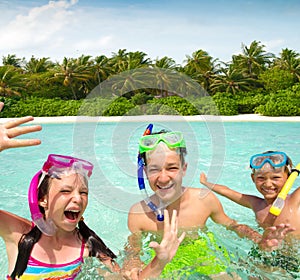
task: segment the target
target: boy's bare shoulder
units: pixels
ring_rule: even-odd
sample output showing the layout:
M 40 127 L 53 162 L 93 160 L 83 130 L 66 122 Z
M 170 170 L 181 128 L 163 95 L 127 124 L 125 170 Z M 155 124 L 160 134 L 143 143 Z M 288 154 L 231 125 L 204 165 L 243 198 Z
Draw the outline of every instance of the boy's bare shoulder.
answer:
M 129 212 L 132 213 L 138 213 L 136 212 L 141 213 L 139 212 L 143 211 L 144 207 L 144 203 L 145 205 L 144 201 L 140 201 L 136 203 L 131 206 Z
M 290 196 L 292 200 L 293 198 L 293 200 L 296 199 L 298 201 L 300 201 L 300 187 L 297 188 L 297 189 L 292 192 Z

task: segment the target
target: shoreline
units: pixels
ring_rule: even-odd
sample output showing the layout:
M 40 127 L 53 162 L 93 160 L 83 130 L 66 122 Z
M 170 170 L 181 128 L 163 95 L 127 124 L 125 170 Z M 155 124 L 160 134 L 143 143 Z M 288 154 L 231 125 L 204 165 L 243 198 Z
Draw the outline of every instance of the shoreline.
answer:
M 164 115 L 151 115 L 129 116 L 94 117 L 82 116 L 69 116 L 47 117 L 35 117 L 31 123 L 41 124 L 46 123 L 64 123 L 87 122 L 141 122 L 157 121 L 162 122 L 169 121 L 210 122 L 300 122 L 300 116 L 294 117 L 271 117 L 263 116 L 255 114 L 246 114 L 242 115 L 226 116 L 202 115 L 188 116 Z M 16 118 L 0 118 L 0 124 L 14 119 Z

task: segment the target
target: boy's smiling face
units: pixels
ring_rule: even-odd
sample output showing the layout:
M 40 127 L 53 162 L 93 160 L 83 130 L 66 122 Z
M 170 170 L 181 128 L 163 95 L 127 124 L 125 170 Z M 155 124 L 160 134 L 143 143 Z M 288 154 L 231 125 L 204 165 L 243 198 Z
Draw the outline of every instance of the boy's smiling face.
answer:
M 160 142 L 155 150 L 147 153 L 147 161 L 146 172 L 149 183 L 151 188 L 161 200 L 165 203 L 171 203 L 180 197 L 182 190 L 182 180 L 184 175 L 186 171 L 186 164 L 182 167 L 180 156 L 175 150 L 171 150 L 164 144 L 166 143 Z
M 274 168 L 268 164 L 265 164 L 261 169 L 257 170 L 251 175 L 252 179 L 255 184 L 258 191 L 263 195 L 265 199 L 270 201 L 271 202 L 275 200 L 285 183 L 288 177 L 288 175 L 286 171 L 285 172 L 285 167 L 278 168 Z

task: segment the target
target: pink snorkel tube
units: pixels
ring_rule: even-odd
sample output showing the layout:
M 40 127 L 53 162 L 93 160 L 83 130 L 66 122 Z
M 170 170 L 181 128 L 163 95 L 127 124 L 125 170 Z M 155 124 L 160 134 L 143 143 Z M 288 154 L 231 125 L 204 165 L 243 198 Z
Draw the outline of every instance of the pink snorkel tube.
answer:
M 42 173 L 43 173 L 40 169 L 34 176 L 31 181 L 28 193 L 28 199 L 31 216 L 32 220 L 36 226 L 40 229 L 40 231 L 46 235 L 51 236 L 55 235 L 56 228 L 52 220 L 51 219 L 45 220 L 42 213 L 40 211 L 38 201 L 38 195 L 39 179 Z

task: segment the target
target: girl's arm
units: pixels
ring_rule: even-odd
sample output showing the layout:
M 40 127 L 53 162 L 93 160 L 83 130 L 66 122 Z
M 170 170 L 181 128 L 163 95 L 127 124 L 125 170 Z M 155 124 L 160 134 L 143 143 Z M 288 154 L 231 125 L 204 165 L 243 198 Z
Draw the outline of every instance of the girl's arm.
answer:
M 279 224 L 279 225 L 266 228 L 262 236 L 259 232 L 244 224 L 240 224 L 226 215 L 224 211 L 221 203 L 214 194 L 211 193 L 206 202 L 208 208 L 209 206 L 211 210 L 211 214 L 210 216 L 216 223 L 224 225 L 228 229 L 234 231 L 239 237 L 244 238 L 251 240 L 258 245 L 261 250 L 271 251 L 278 248 L 281 244 L 287 234 L 296 230 L 289 225 L 291 224 Z
M 243 194 L 233 190 L 224 185 L 216 184 L 207 181 L 207 177 L 205 173 L 201 173 L 200 176 L 200 183 L 204 185 L 211 190 L 245 207 L 252 209 L 255 203 L 259 198 L 255 196 Z
M 5 242 L 10 241 L 12 241 L 17 243 L 24 232 L 30 231 L 31 227 L 31 222 L 28 220 L 24 218 L 18 216 L 12 213 L 2 210 L 0 210 L 0 235 L 3 239 Z

